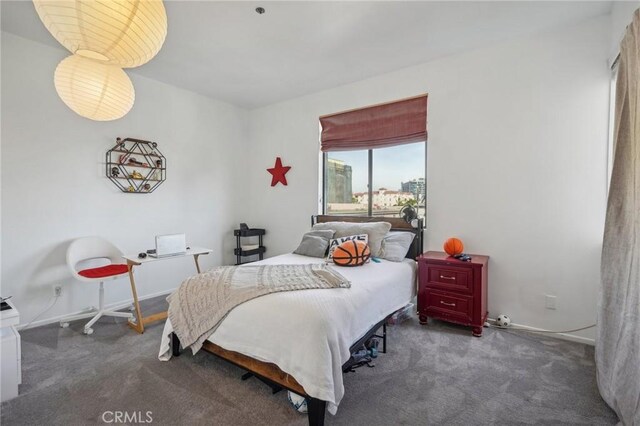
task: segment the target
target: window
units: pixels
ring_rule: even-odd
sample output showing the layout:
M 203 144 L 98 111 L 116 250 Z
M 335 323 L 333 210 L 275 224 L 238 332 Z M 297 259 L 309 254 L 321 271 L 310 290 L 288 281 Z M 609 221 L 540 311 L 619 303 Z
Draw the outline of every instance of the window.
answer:
M 390 147 L 367 150 L 343 151 L 332 151 L 324 153 L 324 191 L 323 198 L 324 214 L 333 215 L 362 215 L 386 217 L 399 217 L 401 208 L 407 205 L 416 206 L 419 217 L 426 218 L 426 142 L 419 142 Z
M 322 152 L 322 209 L 325 215 L 362 215 L 386 217 L 401 217 L 401 210 L 407 206 L 415 207 L 420 218 L 426 217 L 426 184 L 427 94 L 323 116 L 320 117 L 320 148 Z

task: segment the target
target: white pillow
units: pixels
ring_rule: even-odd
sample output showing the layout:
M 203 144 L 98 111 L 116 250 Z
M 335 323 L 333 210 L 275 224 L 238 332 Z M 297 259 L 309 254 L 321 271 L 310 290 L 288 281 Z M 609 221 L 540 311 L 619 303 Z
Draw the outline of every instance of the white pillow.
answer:
M 389 231 L 391 227 L 391 224 L 387 222 L 367 222 L 363 223 L 351 222 L 325 222 L 323 223 L 317 223 L 313 226 L 313 230 L 330 229 L 336 231 L 334 237 L 336 238 L 355 235 L 366 234 L 368 235 L 368 244 L 373 257 L 381 257 L 381 244 L 384 237 Z
M 382 258 L 395 262 L 399 262 L 403 260 L 408 252 L 415 237 L 415 234 L 411 232 L 403 232 L 400 231 L 396 232 L 388 232 L 382 240 Z
M 357 241 L 361 241 L 368 245 L 368 234 L 361 234 L 359 235 L 354 235 L 336 238 L 330 240 L 329 246 L 329 250 L 327 260 L 330 261 L 332 260 L 334 251 L 338 246 L 344 242 L 353 240 Z

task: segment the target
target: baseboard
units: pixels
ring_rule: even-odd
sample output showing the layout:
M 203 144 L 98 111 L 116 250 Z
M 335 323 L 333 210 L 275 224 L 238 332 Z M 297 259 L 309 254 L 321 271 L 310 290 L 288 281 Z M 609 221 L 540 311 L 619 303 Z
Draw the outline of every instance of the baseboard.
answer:
M 16 330 L 23 330 L 58 322 L 63 318 L 84 313 L 87 310 L 82 310 L 41 320 L 35 321 L 27 326 L 23 324 L 16 326 Z M 112 310 L 117 310 L 125 308 L 133 303 L 133 298 L 126 300 L 105 305 L 105 308 Z M 166 290 L 154 293 L 139 297 L 138 300 L 140 301 L 160 296 L 167 295 L 173 292 L 175 289 L 170 290 Z
M 593 346 L 595 346 L 595 339 L 578 336 L 573 334 L 563 333 L 553 333 L 545 332 L 547 333 L 537 335 L 543 335 L 549 337 L 575 342 L 581 343 Z M 512 323 L 511 326 L 527 330 L 536 331 L 549 331 L 544 329 L 533 327 L 521 324 Z M 491 322 L 492 324 L 495 323 L 495 319 L 488 318 L 487 321 Z M 514 328 L 509 328 L 506 330 L 510 330 L 514 332 L 519 331 Z

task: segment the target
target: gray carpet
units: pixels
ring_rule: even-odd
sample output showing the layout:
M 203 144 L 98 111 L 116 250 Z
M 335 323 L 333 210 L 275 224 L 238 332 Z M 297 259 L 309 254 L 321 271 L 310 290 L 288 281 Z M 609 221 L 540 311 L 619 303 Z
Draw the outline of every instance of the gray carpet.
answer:
M 410 425 L 616 424 L 617 418 L 599 396 L 596 385 L 592 347 L 513 331 L 486 329 L 483 338 L 474 338 L 467 328 L 433 321 L 425 328 L 414 318 L 389 329 L 389 353 L 380 355 L 373 368 L 362 368 L 345 376 L 346 394 L 335 417 L 327 414 L 327 425 Z M 307 419 L 288 406 L 285 391 L 272 396 L 269 387 L 255 379 L 240 381 L 242 370 L 203 352 L 195 356 L 186 354 L 167 363 L 157 360 L 162 323 L 149 327 L 144 335 L 137 335 L 120 319 L 107 318 L 96 323 L 92 336 L 82 335 L 82 321 L 64 330 L 53 324 L 22 332 L 23 378 L 19 397 L 1 405 L 1 425 L 80 425 L 103 424 L 101 417 L 105 411 L 149 412 L 155 425 L 306 425 Z M 163 297 L 143 302 L 143 308 L 149 312 L 165 308 Z

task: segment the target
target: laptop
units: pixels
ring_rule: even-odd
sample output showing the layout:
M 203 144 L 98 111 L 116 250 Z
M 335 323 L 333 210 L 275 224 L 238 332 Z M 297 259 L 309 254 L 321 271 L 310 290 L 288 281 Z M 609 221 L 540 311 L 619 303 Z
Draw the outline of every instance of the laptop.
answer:
M 148 255 L 157 258 L 182 255 L 186 254 L 187 247 L 186 246 L 186 239 L 185 234 L 173 234 L 169 235 L 159 235 L 155 237 L 156 248 L 156 252 Z

